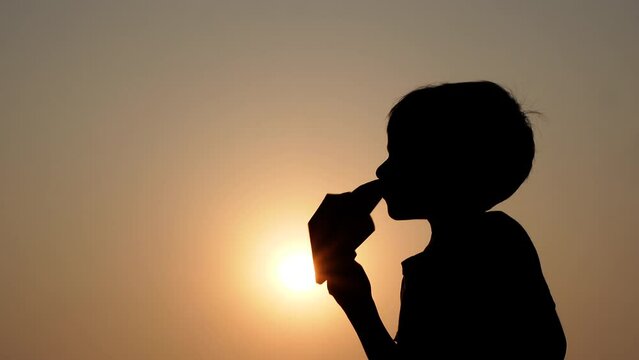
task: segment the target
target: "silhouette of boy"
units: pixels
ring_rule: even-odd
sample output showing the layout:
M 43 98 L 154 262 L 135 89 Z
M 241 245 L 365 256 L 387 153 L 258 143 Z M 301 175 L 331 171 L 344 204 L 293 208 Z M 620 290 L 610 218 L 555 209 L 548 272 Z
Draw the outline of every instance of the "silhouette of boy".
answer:
M 386 202 L 390 217 L 396 220 L 425 219 L 430 223 L 432 236 L 424 251 L 402 262 L 403 274 L 398 331 L 394 340 L 383 325 L 372 297 L 370 283 L 363 269 L 352 256 L 344 256 L 325 266 L 328 290 L 347 315 L 370 359 L 563 359 L 566 351 L 566 340 L 534 246 L 526 232 L 515 220 L 502 212 L 489 210 L 512 195 L 530 174 L 535 150 L 533 135 L 527 117 L 511 94 L 495 83 L 483 81 L 429 86 L 412 91 L 394 106 L 389 114 L 388 133 L 388 158 L 377 170 L 377 188 Z M 354 209 L 343 204 L 349 202 L 347 194 L 340 195 L 345 202 L 332 205 L 335 210 Z M 334 236 L 353 236 L 353 230 L 337 234 L 332 229 Z

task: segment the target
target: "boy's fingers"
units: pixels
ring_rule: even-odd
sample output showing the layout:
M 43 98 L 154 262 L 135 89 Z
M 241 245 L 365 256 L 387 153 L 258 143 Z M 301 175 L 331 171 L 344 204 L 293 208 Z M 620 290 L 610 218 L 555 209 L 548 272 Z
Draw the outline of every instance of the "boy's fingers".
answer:
M 382 197 L 381 188 L 381 184 L 380 180 L 374 180 L 361 185 L 351 192 L 354 202 L 363 211 L 367 214 L 370 214 L 380 201 Z

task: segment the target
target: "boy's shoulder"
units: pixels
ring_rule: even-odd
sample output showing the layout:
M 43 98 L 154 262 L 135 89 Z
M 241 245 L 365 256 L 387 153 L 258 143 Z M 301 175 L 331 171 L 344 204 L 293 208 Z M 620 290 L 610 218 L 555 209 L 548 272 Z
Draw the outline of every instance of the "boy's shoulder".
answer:
M 421 267 L 420 264 L 431 263 L 448 262 L 451 258 L 462 263 L 477 265 L 476 263 L 485 264 L 489 263 L 498 264 L 535 261 L 537 254 L 532 241 L 521 224 L 509 215 L 501 211 L 490 211 L 483 214 L 469 223 L 459 224 L 460 228 L 454 239 L 447 239 L 435 247 L 427 246 L 424 251 L 408 258 L 401 263 L 404 268 Z
M 512 241 L 518 238 L 530 240 L 526 231 L 518 221 L 502 211 L 489 211 L 484 214 L 478 226 L 481 236 L 488 236 L 497 240 L 503 240 Z
M 539 262 L 538 255 L 532 240 L 522 225 L 516 220 L 507 214 L 501 211 L 486 212 L 478 235 L 478 239 L 487 250 L 503 261 L 525 264 L 535 264 Z

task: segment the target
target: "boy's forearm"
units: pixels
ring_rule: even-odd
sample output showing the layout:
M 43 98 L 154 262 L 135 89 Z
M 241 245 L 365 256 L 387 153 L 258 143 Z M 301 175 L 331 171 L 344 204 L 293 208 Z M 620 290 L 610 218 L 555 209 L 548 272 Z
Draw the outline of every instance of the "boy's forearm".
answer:
M 397 359 L 397 345 L 387 331 L 380 317 L 375 304 L 372 298 L 369 298 L 352 305 L 342 307 L 348 318 L 355 330 L 362 344 L 368 359 L 378 360 Z

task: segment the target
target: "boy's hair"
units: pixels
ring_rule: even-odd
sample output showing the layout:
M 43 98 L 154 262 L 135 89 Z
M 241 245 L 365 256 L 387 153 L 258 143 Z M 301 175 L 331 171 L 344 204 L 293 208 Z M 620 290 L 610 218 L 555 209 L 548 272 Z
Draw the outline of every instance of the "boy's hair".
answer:
M 487 80 L 478 82 L 448 83 L 419 88 L 407 94 L 393 107 L 389 114 L 388 134 L 413 144 L 414 161 L 432 161 L 434 151 L 440 162 L 447 162 L 442 169 L 446 169 L 452 183 L 472 190 L 472 200 L 486 210 L 510 197 L 528 177 L 531 169 L 535 151 L 535 147 L 532 130 L 526 114 L 511 94 L 500 86 Z

